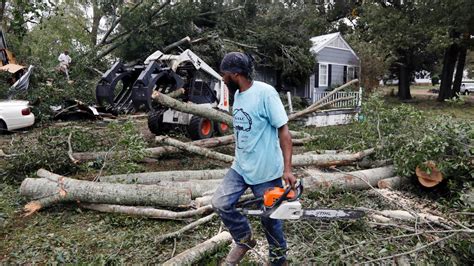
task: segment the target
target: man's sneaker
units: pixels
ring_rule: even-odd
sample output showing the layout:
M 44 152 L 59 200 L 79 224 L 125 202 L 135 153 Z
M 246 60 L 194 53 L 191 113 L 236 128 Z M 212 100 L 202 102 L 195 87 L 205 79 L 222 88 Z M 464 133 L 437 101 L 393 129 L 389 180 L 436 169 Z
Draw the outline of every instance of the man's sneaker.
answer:
M 225 265 L 237 265 L 243 258 L 247 252 L 249 250 L 255 247 L 257 242 L 253 239 L 249 239 L 251 240 L 247 240 L 245 243 L 235 244 L 235 245 L 230 251 L 225 260 Z

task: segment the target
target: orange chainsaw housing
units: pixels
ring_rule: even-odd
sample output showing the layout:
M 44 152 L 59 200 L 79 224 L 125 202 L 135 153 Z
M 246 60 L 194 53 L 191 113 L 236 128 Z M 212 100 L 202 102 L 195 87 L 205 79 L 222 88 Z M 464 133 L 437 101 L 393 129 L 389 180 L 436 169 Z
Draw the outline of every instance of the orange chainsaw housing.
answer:
M 272 207 L 276 201 L 280 198 L 281 198 L 285 191 L 285 189 L 284 188 L 276 187 L 272 187 L 274 188 L 269 188 L 264 194 L 263 198 L 264 206 L 267 207 Z M 296 196 L 295 192 L 292 190 L 288 193 L 287 198 L 290 199 L 294 199 Z

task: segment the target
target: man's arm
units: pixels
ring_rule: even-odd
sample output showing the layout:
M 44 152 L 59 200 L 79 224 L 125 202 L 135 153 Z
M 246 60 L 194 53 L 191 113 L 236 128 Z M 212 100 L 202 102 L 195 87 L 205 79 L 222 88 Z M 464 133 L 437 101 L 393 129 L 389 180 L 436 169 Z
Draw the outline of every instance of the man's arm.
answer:
M 292 172 L 292 141 L 290 133 L 287 124 L 286 124 L 278 128 L 278 132 L 279 136 L 280 146 L 282 150 L 284 162 L 284 167 L 283 180 L 284 178 L 286 184 L 292 186 L 293 188 L 296 182 L 296 179 Z

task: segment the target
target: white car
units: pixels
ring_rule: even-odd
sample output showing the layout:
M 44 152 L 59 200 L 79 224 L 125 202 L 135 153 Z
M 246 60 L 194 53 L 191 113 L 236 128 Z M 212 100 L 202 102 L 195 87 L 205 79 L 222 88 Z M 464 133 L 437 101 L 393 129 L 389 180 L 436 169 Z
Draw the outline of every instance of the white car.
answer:
M 470 93 L 474 93 L 474 81 L 462 81 L 461 87 L 460 89 L 460 93 L 465 95 L 469 95 Z
M 0 100 L 0 134 L 3 132 L 28 127 L 33 125 L 35 121 L 35 117 L 30 108 L 28 101 L 14 100 Z

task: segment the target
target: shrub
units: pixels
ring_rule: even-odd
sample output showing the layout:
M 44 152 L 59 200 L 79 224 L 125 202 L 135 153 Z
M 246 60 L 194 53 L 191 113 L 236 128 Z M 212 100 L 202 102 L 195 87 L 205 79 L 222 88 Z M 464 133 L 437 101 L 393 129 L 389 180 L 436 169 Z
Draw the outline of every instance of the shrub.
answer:
M 140 170 L 140 167 L 134 162 L 142 159 L 145 155 L 143 150 L 145 146 L 145 142 L 141 135 L 137 132 L 132 122 L 127 122 L 122 124 L 116 123 L 109 124 L 107 128 L 99 132 L 93 132 L 86 128 L 78 130 L 76 127 L 64 128 L 58 128 L 54 127 L 44 128 L 37 134 L 33 134 L 16 139 L 7 153 L 16 155 L 7 158 L 6 165 L 0 175 L 4 181 L 21 181 L 28 175 L 34 174 L 38 169 L 43 168 L 58 174 L 67 175 L 74 174 L 80 171 L 86 172 L 100 169 L 113 173 L 121 173 Z M 103 151 L 125 151 L 119 155 L 111 156 L 105 160 L 101 159 L 87 164 L 79 165 L 73 164 L 68 155 L 69 148 L 68 143 L 68 138 L 71 133 L 71 144 L 73 152 L 92 151 L 96 150 Z

